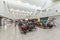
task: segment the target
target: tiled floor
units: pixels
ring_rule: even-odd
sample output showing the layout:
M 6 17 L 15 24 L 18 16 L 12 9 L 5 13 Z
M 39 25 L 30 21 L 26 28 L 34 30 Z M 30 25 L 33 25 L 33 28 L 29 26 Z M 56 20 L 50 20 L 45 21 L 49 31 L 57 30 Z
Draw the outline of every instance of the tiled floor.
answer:
M 60 27 L 55 27 L 51 29 L 45 29 L 37 28 L 37 30 L 36 31 L 27 33 L 27 35 L 24 35 L 20 34 L 20 32 L 17 25 L 17 27 L 14 27 L 14 25 L 10 26 L 12 27 L 8 27 L 5 31 L 0 31 L 0 40 L 60 40 Z
M 59 26 L 60 22 L 60 16 L 59 19 L 58 17 L 56 21 L 57 27 L 53 27 L 52 29 L 45 29 L 37 28 L 37 30 L 36 31 L 27 33 L 27 35 L 25 35 L 21 34 L 18 28 L 18 25 L 17 27 L 13 27 L 15 26 L 13 25 L 9 27 L 5 30 L 2 31 L 0 28 L 0 40 L 60 40 L 60 24 Z

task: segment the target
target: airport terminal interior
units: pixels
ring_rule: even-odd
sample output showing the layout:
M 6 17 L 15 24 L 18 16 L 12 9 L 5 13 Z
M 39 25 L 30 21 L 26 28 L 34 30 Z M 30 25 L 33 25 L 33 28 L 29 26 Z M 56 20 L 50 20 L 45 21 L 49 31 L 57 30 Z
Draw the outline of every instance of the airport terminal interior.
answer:
M 60 40 L 60 0 L 0 0 L 0 40 Z

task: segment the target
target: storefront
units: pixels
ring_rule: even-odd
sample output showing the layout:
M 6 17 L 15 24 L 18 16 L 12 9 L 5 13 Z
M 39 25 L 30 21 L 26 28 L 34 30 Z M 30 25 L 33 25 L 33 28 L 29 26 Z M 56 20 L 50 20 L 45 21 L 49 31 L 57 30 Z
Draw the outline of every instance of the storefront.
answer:
M 48 17 L 42 17 L 44 18 L 40 18 L 40 22 L 42 23 L 46 23 L 48 21 Z

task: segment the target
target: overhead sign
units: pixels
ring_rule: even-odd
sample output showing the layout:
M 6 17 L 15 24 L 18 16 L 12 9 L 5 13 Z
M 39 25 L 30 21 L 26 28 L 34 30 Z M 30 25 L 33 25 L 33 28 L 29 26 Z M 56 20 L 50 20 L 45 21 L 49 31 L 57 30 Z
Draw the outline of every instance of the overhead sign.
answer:
M 42 23 L 46 23 L 48 21 L 48 17 L 43 17 L 45 18 L 40 18 L 40 22 Z

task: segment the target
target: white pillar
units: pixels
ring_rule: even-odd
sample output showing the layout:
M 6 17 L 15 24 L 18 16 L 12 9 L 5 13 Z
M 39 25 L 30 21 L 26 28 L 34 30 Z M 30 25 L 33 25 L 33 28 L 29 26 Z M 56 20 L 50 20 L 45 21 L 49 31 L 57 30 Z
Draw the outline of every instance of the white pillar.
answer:
M 7 18 L 2 18 L 2 22 L 1 20 L 2 26 L 2 31 L 5 30 L 5 19 Z

